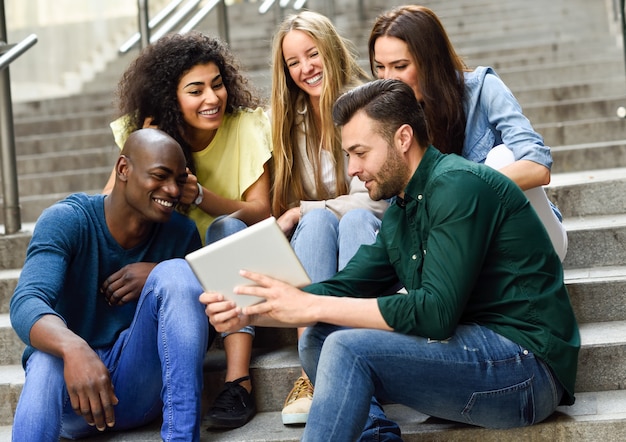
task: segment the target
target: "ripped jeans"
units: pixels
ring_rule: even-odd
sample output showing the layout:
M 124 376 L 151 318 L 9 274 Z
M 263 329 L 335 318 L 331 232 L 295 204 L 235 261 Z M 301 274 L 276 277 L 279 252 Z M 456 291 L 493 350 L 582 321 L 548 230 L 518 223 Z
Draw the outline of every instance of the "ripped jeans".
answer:
M 315 385 L 315 394 L 302 441 L 401 440 L 394 433 L 386 435 L 384 429 L 371 428 L 389 422 L 371 397 L 408 406 L 430 416 L 490 428 L 506 428 L 529 425 L 542 421 L 553 413 L 560 401 L 563 391 L 561 384 L 555 379 L 550 369 L 530 351 L 484 327 L 474 324 L 459 325 L 454 335 L 443 342 L 381 330 L 343 328 L 321 323 L 308 329 L 300 339 L 299 348 L 301 363 Z

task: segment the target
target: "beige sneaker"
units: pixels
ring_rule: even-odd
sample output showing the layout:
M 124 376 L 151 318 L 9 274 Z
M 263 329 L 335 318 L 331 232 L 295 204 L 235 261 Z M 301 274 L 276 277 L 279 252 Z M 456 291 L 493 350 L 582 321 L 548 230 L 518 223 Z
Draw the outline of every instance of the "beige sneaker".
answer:
M 308 378 L 299 377 L 295 383 L 285 402 L 282 412 L 282 421 L 284 425 L 295 424 L 305 424 L 307 420 L 313 397 L 313 386 Z

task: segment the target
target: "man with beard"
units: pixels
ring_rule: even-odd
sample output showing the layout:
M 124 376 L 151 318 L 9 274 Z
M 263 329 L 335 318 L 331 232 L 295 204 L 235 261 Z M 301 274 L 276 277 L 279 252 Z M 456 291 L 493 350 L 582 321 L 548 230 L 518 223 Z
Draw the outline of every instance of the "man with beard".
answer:
M 26 375 L 13 426 L 13 441 L 57 441 L 62 437 L 74 439 L 91 436 L 103 431 L 119 431 L 143 425 L 161 416 L 163 420 L 161 435 L 163 440 L 198 441 L 201 414 L 202 365 L 209 335 L 208 321 L 198 297 L 203 290 L 191 272 L 172 271 L 183 256 L 201 246 L 194 222 L 174 211 L 187 177 L 185 157 L 179 144 L 164 132 L 154 129 L 142 129 L 131 134 L 115 166 L 116 178 L 111 195 L 74 194 L 46 209 L 37 222 L 18 284 L 11 300 L 10 313 L 13 327 L 27 346 L 23 359 Z
M 506 428 L 530 425 L 546 419 L 561 404 L 573 404 L 580 336 L 563 278 L 562 265 L 538 216 L 517 184 L 498 172 L 455 155 L 444 155 L 430 145 L 422 111 L 410 87 L 397 80 L 378 80 L 359 87 L 339 97 L 332 112 L 336 124 L 342 127 L 342 146 L 349 158 L 349 173 L 363 180 L 372 199 L 397 198 L 384 217 L 375 244 L 361 247 L 345 268 L 332 278 L 300 290 L 266 276 L 242 271 L 255 285 L 239 287 L 236 292 L 265 298 L 265 302 L 241 310 L 215 292 L 201 295 L 213 325 L 219 330 L 239 329 L 243 324 L 310 326 L 300 340 L 299 353 L 304 368 L 316 387 L 303 441 L 353 440 L 375 434 L 382 440 L 401 440 L 399 428 L 385 417 L 376 399 L 403 404 L 432 416 L 489 428 Z M 399 282 L 405 287 L 405 293 L 387 294 Z

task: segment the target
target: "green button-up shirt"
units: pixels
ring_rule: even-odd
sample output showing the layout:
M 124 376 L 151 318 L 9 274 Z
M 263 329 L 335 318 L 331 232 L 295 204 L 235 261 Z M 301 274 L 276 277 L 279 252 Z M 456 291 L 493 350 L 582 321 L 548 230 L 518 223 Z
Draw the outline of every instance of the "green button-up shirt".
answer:
M 530 350 L 549 365 L 565 388 L 564 404 L 572 404 L 580 340 L 579 331 L 564 282 L 562 265 L 539 218 L 519 187 L 503 175 L 486 166 L 474 163 L 455 155 L 444 155 L 431 146 L 426 151 L 417 170 L 405 189 L 404 198 L 400 198 L 387 210 L 375 243 L 361 248 L 345 268 L 330 280 L 308 286 L 305 290 L 312 293 L 339 296 L 378 298 L 378 305 L 385 322 L 397 332 L 444 340 L 453 335 L 458 323 L 478 323 Z M 384 296 L 399 280 L 409 293 Z

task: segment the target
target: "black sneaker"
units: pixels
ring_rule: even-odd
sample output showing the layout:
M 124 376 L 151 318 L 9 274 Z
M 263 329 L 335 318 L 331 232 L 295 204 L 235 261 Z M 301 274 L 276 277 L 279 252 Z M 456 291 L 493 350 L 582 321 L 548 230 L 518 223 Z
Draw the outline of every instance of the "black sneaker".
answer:
M 209 425 L 206 430 L 215 429 L 231 429 L 238 428 L 246 424 L 256 413 L 256 407 L 253 393 L 249 393 L 245 388 L 238 384 L 243 381 L 250 380 L 249 375 L 230 382 L 226 382 L 224 389 L 220 392 L 215 401 L 212 408 L 207 412 L 206 421 Z

